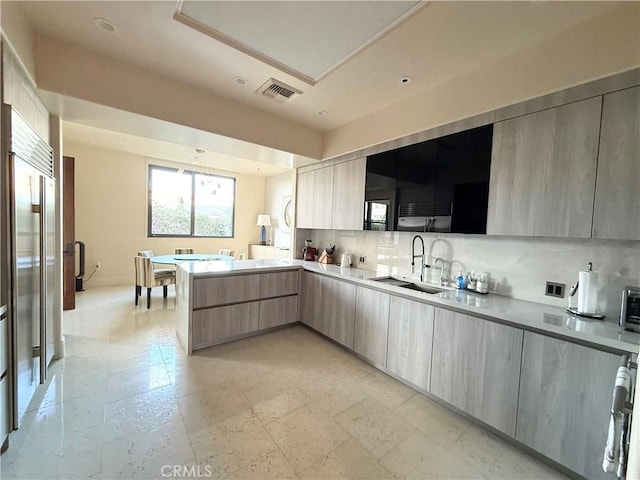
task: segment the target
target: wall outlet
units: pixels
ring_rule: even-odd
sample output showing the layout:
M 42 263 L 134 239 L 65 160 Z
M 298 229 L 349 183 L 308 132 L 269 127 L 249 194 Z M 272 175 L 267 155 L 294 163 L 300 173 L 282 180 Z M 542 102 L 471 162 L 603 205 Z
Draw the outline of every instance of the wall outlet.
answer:
M 96 264 L 96 270 L 100 270 L 101 268 L 101 261 L 98 261 Z
M 546 281 L 545 294 L 547 296 L 557 297 L 560 298 L 564 298 L 564 293 L 566 288 L 566 284 Z
M 365 264 L 366 262 L 366 256 L 359 256 L 358 262 L 361 264 Z

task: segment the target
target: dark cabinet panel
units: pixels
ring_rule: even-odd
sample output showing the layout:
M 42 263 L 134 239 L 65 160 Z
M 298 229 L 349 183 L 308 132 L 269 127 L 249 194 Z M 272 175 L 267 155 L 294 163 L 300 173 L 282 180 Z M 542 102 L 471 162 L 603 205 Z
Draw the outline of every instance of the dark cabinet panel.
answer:
M 364 210 L 364 230 L 374 230 L 391 231 L 395 230 L 397 218 L 396 199 L 396 150 L 371 156 L 366 159 L 365 203 Z
M 489 125 L 367 157 L 367 168 L 365 202 L 365 230 L 433 231 L 463 233 L 485 233 L 486 225 L 493 125 Z

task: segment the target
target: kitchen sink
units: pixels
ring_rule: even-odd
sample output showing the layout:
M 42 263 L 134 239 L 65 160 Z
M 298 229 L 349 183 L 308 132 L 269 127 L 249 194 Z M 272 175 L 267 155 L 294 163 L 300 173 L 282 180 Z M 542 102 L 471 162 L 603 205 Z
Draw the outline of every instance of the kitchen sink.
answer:
M 406 288 L 411 290 L 418 291 L 430 294 L 435 294 L 440 293 L 446 290 L 446 289 L 428 285 L 410 282 L 405 280 L 399 279 L 392 277 L 384 277 L 380 278 L 376 278 L 372 279 L 374 281 L 403 288 Z

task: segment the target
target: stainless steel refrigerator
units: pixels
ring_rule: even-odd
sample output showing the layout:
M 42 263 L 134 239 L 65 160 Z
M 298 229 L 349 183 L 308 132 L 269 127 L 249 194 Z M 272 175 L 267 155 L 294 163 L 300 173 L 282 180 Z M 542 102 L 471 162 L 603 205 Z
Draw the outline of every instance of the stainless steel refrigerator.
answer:
M 52 316 L 53 312 L 55 251 L 55 180 L 53 174 L 53 150 L 36 133 L 20 115 L 8 105 L 3 105 L 3 144 L 6 150 L 4 160 L 7 166 L 8 220 L 7 242 L 9 295 L 8 302 L 10 346 L 10 392 L 11 406 L 10 425 L 13 429 L 18 427 L 38 384 L 45 381 L 46 368 L 53 355 Z

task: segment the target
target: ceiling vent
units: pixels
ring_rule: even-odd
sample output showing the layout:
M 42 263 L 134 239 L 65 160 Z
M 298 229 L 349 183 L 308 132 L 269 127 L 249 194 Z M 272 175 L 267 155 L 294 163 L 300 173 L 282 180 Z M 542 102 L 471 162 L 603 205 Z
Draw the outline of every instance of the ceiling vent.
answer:
M 302 94 L 303 92 L 275 79 L 271 78 L 255 91 L 257 93 L 280 103 L 287 103 L 296 96 Z

